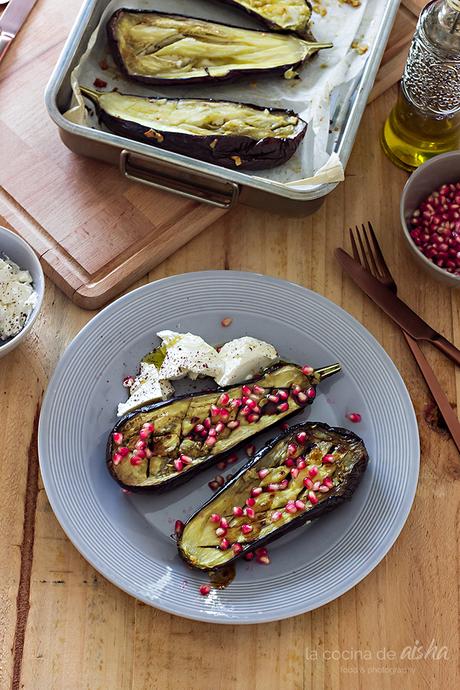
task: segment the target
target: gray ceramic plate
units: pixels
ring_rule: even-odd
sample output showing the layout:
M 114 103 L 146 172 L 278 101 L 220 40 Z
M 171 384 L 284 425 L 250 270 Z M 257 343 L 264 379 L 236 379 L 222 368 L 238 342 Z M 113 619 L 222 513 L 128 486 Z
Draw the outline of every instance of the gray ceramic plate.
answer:
M 385 351 L 356 320 L 327 299 L 298 285 L 255 274 L 223 271 L 212 271 L 175 276 L 146 285 L 122 297 L 98 314 L 78 335 L 65 352 L 48 387 L 40 420 L 39 447 L 41 469 L 49 501 L 65 532 L 85 558 L 110 581 L 142 601 L 169 612 L 194 619 L 222 623 L 257 623 L 293 616 L 325 604 L 352 588 L 378 564 L 396 539 L 408 515 L 416 489 L 419 464 L 418 430 L 412 404 L 402 379 Z M 232 585 L 205 598 L 198 593 L 207 576 L 189 570 L 178 557 L 172 535 L 175 519 L 184 519 L 211 495 L 207 483 L 217 472 L 209 469 L 184 486 L 161 496 L 125 495 L 107 473 L 104 456 L 107 436 L 115 420 L 116 404 L 127 395 L 120 381 L 126 374 L 135 372 L 140 358 L 157 343 L 155 332 L 161 329 L 193 331 L 214 344 L 247 334 L 272 342 L 286 359 L 318 366 L 341 361 L 344 373 L 324 383 L 313 407 L 308 410 L 309 419 L 350 427 L 364 438 L 372 461 L 352 501 L 333 513 L 282 538 L 270 547 L 272 562 L 268 567 L 242 560 Z M 361 413 L 363 422 L 351 426 L 345 415 L 353 410 Z M 225 316 L 234 318 L 230 327 L 223 328 L 220 322 Z

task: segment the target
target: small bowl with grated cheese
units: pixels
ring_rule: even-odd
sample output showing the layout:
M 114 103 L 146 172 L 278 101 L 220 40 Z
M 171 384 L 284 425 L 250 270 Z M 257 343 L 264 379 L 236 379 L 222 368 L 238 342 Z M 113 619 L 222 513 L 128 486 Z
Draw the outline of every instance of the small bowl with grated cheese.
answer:
M 5 228 L 0 226 L 0 358 L 13 350 L 22 340 L 30 330 L 40 310 L 44 293 L 44 276 L 39 260 L 30 246 L 16 234 Z

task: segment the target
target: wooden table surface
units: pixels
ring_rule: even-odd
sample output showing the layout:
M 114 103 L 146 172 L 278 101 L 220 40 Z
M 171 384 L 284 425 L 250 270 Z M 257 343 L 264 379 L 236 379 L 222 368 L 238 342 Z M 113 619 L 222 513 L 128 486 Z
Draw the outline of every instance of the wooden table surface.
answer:
M 422 452 L 420 481 L 413 509 L 399 539 L 385 559 L 364 581 L 339 599 L 311 613 L 276 623 L 254 626 L 215 626 L 181 619 L 146 606 L 112 586 L 86 563 L 63 533 L 52 512 L 40 478 L 37 453 L 37 424 L 43 393 L 61 352 L 93 314 L 74 306 L 49 280 L 42 314 L 25 343 L 0 362 L 0 417 L 3 427 L 0 469 L 0 688 L 35 690 L 235 690 L 280 688 L 284 690 L 429 689 L 460 687 L 459 658 L 459 549 L 458 544 L 460 459 L 450 439 L 438 427 L 430 428 L 424 410 L 431 399 L 398 330 L 341 272 L 333 258 L 334 247 L 347 244 L 347 226 L 372 220 L 403 297 L 436 328 L 460 345 L 460 296 L 420 273 L 404 246 L 398 219 L 399 197 L 407 176 L 385 159 L 378 145 L 379 131 L 396 95 L 393 89 L 372 103 L 367 109 L 345 179 L 313 217 L 292 220 L 244 207 L 234 210 L 146 276 L 142 283 L 181 272 L 220 268 L 254 271 L 291 280 L 320 292 L 350 312 L 374 334 L 400 369 L 412 397 L 420 427 Z M 459 379 L 453 365 L 434 349 L 425 349 L 452 403 L 457 401 Z

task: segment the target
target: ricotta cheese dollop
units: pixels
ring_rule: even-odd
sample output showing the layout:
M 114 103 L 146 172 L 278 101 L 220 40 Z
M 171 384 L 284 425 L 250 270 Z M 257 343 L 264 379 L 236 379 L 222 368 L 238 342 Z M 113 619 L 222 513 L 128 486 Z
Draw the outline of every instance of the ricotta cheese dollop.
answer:
M 188 333 L 182 334 L 171 331 L 161 331 L 156 334 L 161 338 L 166 349 L 166 356 L 159 370 L 160 379 L 176 380 L 187 376 L 193 380 L 201 376 L 209 376 L 213 378 L 220 375 L 222 366 L 219 353 L 199 336 Z
M 118 416 L 122 416 L 135 409 L 144 405 L 162 400 L 168 400 L 174 393 L 174 388 L 169 382 L 160 380 L 157 367 L 153 364 L 142 361 L 140 365 L 140 372 L 135 378 L 130 387 L 130 396 L 126 402 L 119 403 L 117 412 Z
M 13 262 L 7 259 L 0 259 L 0 340 L 5 340 L 18 334 L 24 326 L 27 318 L 35 306 L 37 297 L 32 284 L 32 278 L 30 274 L 27 270 L 23 270 Z
M 219 386 L 226 386 L 241 382 L 251 378 L 260 370 L 265 368 L 278 361 L 279 357 L 275 348 L 270 344 L 249 336 L 245 336 L 225 343 L 220 350 L 219 355 L 222 368 L 221 373 L 215 378 L 216 382 Z

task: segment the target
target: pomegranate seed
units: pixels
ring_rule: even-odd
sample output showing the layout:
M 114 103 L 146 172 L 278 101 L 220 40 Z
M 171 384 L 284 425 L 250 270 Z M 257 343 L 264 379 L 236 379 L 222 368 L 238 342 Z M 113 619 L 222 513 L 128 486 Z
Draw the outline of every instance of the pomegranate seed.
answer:
M 323 464 L 331 464 L 335 462 L 335 459 L 333 455 L 331 454 L 327 454 L 323 456 L 322 461 Z
M 132 455 L 130 459 L 130 462 L 132 466 L 138 466 L 142 464 L 142 458 L 139 457 L 135 455 Z
M 204 584 L 200 586 L 199 590 L 200 594 L 204 596 L 208 596 L 211 590 L 211 589 L 210 585 Z
M 315 399 L 316 395 L 316 391 L 314 387 L 309 387 L 305 392 L 307 396 L 308 399 L 313 400 Z
M 224 537 L 227 532 L 227 530 L 221 527 L 218 527 L 215 531 L 217 537 Z
M 275 492 L 279 490 L 280 488 L 279 484 L 277 483 L 269 483 L 267 489 L 270 492 Z
M 253 560 L 254 556 L 254 554 L 253 552 L 249 552 L 245 554 L 244 557 L 245 560 L 249 561 Z
M 210 410 L 211 417 L 215 417 L 219 416 L 220 410 L 220 408 L 215 405 L 211 405 Z
M 132 493 L 131 491 L 125 488 L 122 488 L 121 491 L 126 495 L 131 495 Z
M 303 367 L 302 368 L 302 373 L 306 376 L 310 376 L 314 371 L 313 367 L 306 365 Z
M 350 422 L 355 423 L 360 423 L 362 420 L 362 418 L 360 414 L 355 412 L 353 412 L 346 415 Z
M 119 432 L 115 432 L 114 434 L 113 432 L 113 442 L 117 445 L 121 445 L 121 444 L 123 441 L 123 434 Z
M 309 489 L 312 489 L 313 485 L 313 481 L 308 477 L 305 477 L 303 481 L 304 486 Z
M 298 449 L 298 447 L 296 444 L 292 443 L 290 443 L 287 450 L 289 455 L 295 455 Z
M 269 473 L 269 469 L 263 468 L 258 471 L 258 475 L 261 480 L 265 478 Z
M 137 456 L 139 458 L 143 459 L 146 457 L 145 452 L 144 450 L 140 449 L 136 449 L 133 451 L 133 455 Z
M 211 428 L 212 424 L 211 419 L 208 417 L 204 419 L 203 422 L 204 427 L 209 430 Z
M 130 375 L 128 375 L 123 379 L 122 384 L 125 387 L 129 388 L 133 385 L 134 381 L 134 377 Z
M 173 463 L 174 465 L 174 467 L 177 472 L 181 472 L 182 471 L 184 466 L 181 460 L 179 459 L 175 459 Z
M 281 430 L 286 431 L 289 429 L 289 423 L 285 422 L 284 422 L 280 424 L 280 426 Z
M 301 432 L 300 432 L 296 435 L 296 439 L 299 444 L 304 444 L 306 441 L 307 437 L 307 433 L 303 431 Z
M 155 429 L 154 424 L 150 422 L 145 422 L 147 423 L 144 423 L 142 428 L 147 430 L 149 433 L 153 433 Z
M 244 513 L 248 518 L 253 519 L 255 518 L 255 513 L 254 509 L 250 507 L 246 507 L 244 510 Z
M 289 405 L 287 402 L 283 402 L 277 406 L 277 410 L 281 413 L 285 412 L 289 410 Z
M 119 465 L 123 459 L 123 456 L 119 453 L 118 452 L 114 454 L 112 458 L 112 461 L 115 466 Z
M 233 430 L 239 427 L 240 425 L 240 424 L 239 420 L 232 420 L 227 423 L 227 428 Z
M 286 512 L 287 512 L 290 514 L 294 514 L 297 512 L 297 508 L 294 502 L 288 502 L 285 508 Z
M 233 320 L 231 317 L 225 317 L 225 318 L 221 320 L 221 326 L 224 327 L 228 327 L 232 324 Z
M 256 558 L 256 559 L 259 564 L 265 565 L 269 565 L 270 563 L 270 559 L 268 555 L 263 555 Z
M 208 432 L 208 436 L 212 437 L 216 437 L 217 433 L 216 428 L 212 427 L 211 427 Z
M 194 432 L 199 433 L 203 432 L 205 429 L 204 425 L 200 423 L 197 423 L 194 428 Z
M 213 447 L 217 441 L 217 439 L 213 436 L 208 436 L 208 437 L 205 441 L 205 445 L 207 445 L 209 447 Z
M 243 524 L 240 529 L 241 529 L 241 532 L 246 535 L 252 532 L 253 528 L 251 525 L 247 524 Z
M 251 387 L 247 385 L 243 385 L 242 388 L 242 394 L 247 397 L 251 395 L 252 391 Z
M 181 536 L 185 526 L 183 522 L 180 520 L 176 520 L 175 525 L 175 532 L 176 536 Z
M 306 462 L 304 458 L 303 457 L 299 457 L 297 461 L 297 468 L 300 470 L 302 470 L 306 468 Z
M 296 508 L 299 510 L 304 510 L 306 506 L 304 502 L 301 500 L 296 500 L 295 503 Z
M 262 387 L 256 384 L 254 384 L 253 388 L 253 392 L 259 395 L 264 395 L 265 393 L 265 389 Z
M 298 400 L 301 404 L 305 404 L 308 400 L 308 399 L 307 395 L 303 392 L 302 391 L 297 395 Z
M 293 467 L 291 470 L 291 476 L 295 479 L 297 478 L 299 473 L 299 469 Z
M 222 550 L 227 550 L 230 546 L 230 544 L 229 540 L 224 537 L 221 541 L 219 547 Z
M 257 404 L 253 399 L 249 398 L 243 398 L 243 404 L 252 410 L 257 406 Z
M 288 487 L 289 483 L 288 479 L 284 479 L 280 482 L 279 486 L 280 490 L 284 490 Z
M 227 466 L 227 462 L 226 461 L 222 461 L 218 463 L 217 463 L 216 467 L 221 470 L 225 470 Z
M 218 434 L 223 433 L 221 432 L 225 429 L 225 425 L 222 422 L 218 422 L 215 428 L 216 433 Z
M 284 463 L 286 467 L 294 467 L 295 461 L 291 458 L 287 458 Z
M 275 511 L 272 514 L 271 519 L 274 523 L 275 522 L 282 518 L 282 513 L 279 511 Z
M 254 506 L 255 504 L 255 499 L 251 497 L 251 498 L 246 499 L 245 504 L 250 507 Z
M 252 497 L 256 497 L 262 493 L 263 491 L 262 487 L 255 487 L 251 489 L 251 495 Z
M 288 399 L 289 395 L 287 391 L 283 390 L 279 390 L 278 393 L 278 395 L 281 401 L 285 401 Z
M 218 523 L 220 524 L 221 517 L 219 514 L 213 513 L 210 517 L 210 521 L 214 523 Z
M 237 517 L 243 516 L 244 512 L 243 513 L 243 508 L 239 506 L 234 506 L 233 509 L 233 515 Z
M 131 450 L 127 447 L 121 447 L 118 449 L 118 453 L 123 457 L 125 457 L 130 454 Z
M 251 445 L 246 446 L 245 450 L 246 454 L 249 458 L 252 458 L 254 456 L 256 448 L 255 449 L 255 445 L 251 444 Z
M 321 482 L 320 481 L 316 481 L 313 485 L 313 491 L 317 491 L 319 488 L 321 484 Z
M 301 391 L 301 387 L 298 385 L 294 385 L 291 390 L 293 396 L 297 396 Z
M 318 473 L 319 471 L 317 466 L 313 466 L 309 469 L 308 474 L 309 472 L 309 477 L 313 479 Z
M 235 453 L 233 453 L 226 458 L 228 464 L 233 464 L 238 461 L 238 455 Z
M 219 487 L 219 485 L 217 481 L 213 480 L 209 482 L 208 485 L 209 488 L 214 491 L 218 489 Z
M 334 484 L 332 479 L 330 478 L 332 477 L 325 477 L 324 481 L 323 479 L 323 484 L 327 487 L 332 488 Z
M 220 521 L 220 527 L 225 528 L 223 529 L 228 529 L 229 525 L 229 524 L 226 518 L 224 517 L 222 517 Z
M 326 485 L 322 485 L 319 487 L 319 491 L 322 493 L 326 493 L 330 491 L 329 487 L 325 486 Z
M 225 482 L 225 480 L 223 476 L 221 475 L 217 475 L 215 478 L 216 483 L 217 481 L 218 486 L 223 486 Z
M 232 546 L 232 549 L 235 554 L 238 554 L 242 552 L 243 551 L 243 547 L 242 545 L 238 543 L 234 543 Z
M 140 440 L 136 442 L 135 447 L 136 449 L 141 450 L 145 450 L 146 446 L 146 442 L 142 440 Z
M 242 406 L 242 399 L 238 398 L 236 398 L 231 400 L 230 405 L 233 408 L 238 408 Z
M 230 397 L 228 393 L 222 393 L 218 401 L 219 405 L 224 406 L 225 406 L 229 403 L 230 399 Z
M 315 494 L 314 491 L 309 491 L 308 494 L 308 498 L 312 505 L 316 505 L 318 503 L 318 499 Z
M 193 459 L 189 456 L 182 454 L 180 456 L 180 461 L 184 464 L 189 465 L 193 464 Z
M 142 428 L 139 433 L 139 436 L 141 440 L 147 440 L 150 438 L 151 434 L 147 429 Z
M 257 422 L 260 418 L 260 415 L 256 414 L 249 414 L 247 417 L 247 419 L 249 423 L 253 423 Z
M 240 414 L 245 417 L 251 412 L 250 408 L 246 405 L 242 407 L 240 411 Z
M 221 408 L 220 413 L 221 420 L 225 423 L 228 419 L 230 415 L 229 411 L 224 408 Z
M 275 395 L 271 394 L 267 396 L 267 399 L 271 402 L 276 404 L 280 402 L 280 399 L 278 395 Z

